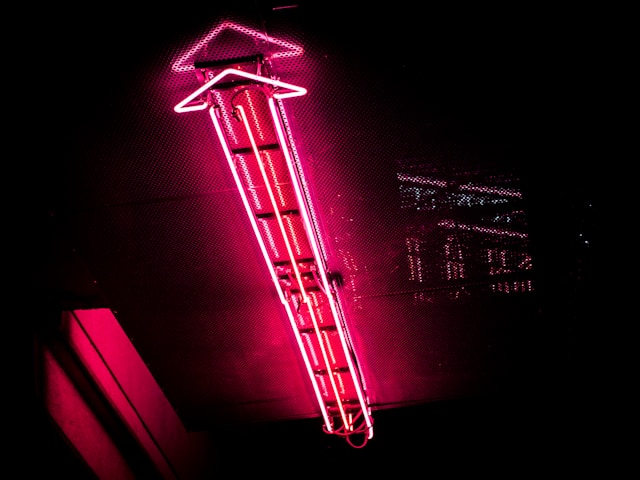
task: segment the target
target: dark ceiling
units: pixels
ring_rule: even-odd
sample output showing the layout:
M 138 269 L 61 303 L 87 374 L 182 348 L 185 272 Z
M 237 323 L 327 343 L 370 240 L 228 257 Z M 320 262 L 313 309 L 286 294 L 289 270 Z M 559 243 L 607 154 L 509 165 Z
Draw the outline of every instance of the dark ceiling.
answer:
M 24 144 L 38 180 L 33 198 L 37 242 L 33 252 L 37 285 L 49 309 L 110 307 L 187 428 L 225 433 L 232 449 L 275 449 L 264 441 L 274 435 L 282 448 L 295 452 L 341 450 L 342 441 L 322 433 L 319 414 L 279 302 L 260 256 L 224 157 L 205 112 L 178 114 L 172 108 L 200 85 L 193 73 L 172 72 L 171 64 L 224 19 L 304 48 L 303 56 L 273 60 L 280 80 L 307 88 L 308 94 L 284 101 L 295 127 L 296 139 L 324 235 L 330 269 L 342 279 L 340 294 L 361 364 L 375 424 L 370 458 L 389 449 L 442 454 L 453 448 L 483 449 L 487 443 L 514 452 L 531 430 L 550 428 L 549 415 L 561 415 L 560 437 L 576 427 L 572 406 L 582 394 L 592 304 L 598 201 L 593 192 L 594 175 L 584 165 L 585 147 L 577 142 L 593 111 L 572 87 L 593 62 L 593 41 L 587 28 L 570 24 L 568 13 L 417 8 L 406 2 L 346 11 L 340 2 L 302 2 L 291 8 L 274 8 L 273 2 L 244 2 L 230 8 L 199 6 L 137 12 L 110 10 L 82 15 L 54 11 L 39 32 L 41 54 L 32 71 L 47 70 L 53 78 L 39 83 L 37 120 L 43 131 Z M 283 44 L 228 31 L 209 47 L 210 60 L 276 52 Z

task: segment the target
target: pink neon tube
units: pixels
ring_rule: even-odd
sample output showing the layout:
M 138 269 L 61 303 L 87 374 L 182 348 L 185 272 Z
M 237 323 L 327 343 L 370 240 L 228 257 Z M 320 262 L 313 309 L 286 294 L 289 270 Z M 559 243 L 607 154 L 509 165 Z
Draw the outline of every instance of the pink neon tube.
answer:
M 344 327 L 344 322 L 342 322 L 333 298 L 331 294 L 330 286 L 324 268 L 319 268 L 322 281 L 336 324 L 340 327 Z M 300 208 L 305 226 L 308 232 L 309 241 L 311 245 L 316 259 L 322 259 L 319 246 L 315 237 L 314 231 L 306 208 Z M 283 149 L 287 165 L 289 169 L 291 178 L 293 179 L 294 188 L 299 204 L 304 206 L 306 203 L 301 191 L 301 187 L 297 180 L 298 176 L 289 153 L 287 149 Z M 373 434 L 372 423 L 360 384 L 358 378 L 353 378 L 353 383 L 356 389 L 360 406 L 365 416 L 365 420 L 369 433 L 369 439 Z M 273 98 L 268 99 L 270 109 L 281 145 L 287 145 L 283 129 Z M 342 346 L 345 352 L 351 375 L 354 376 L 356 372 L 342 328 L 337 329 Z
M 223 131 L 216 114 L 214 107 L 210 107 L 209 112 L 217 134 L 228 162 L 231 171 L 241 196 L 242 201 L 248 216 L 274 284 L 281 300 L 285 308 L 300 351 L 302 355 L 306 370 L 312 382 L 312 386 L 319 405 L 324 405 L 322 395 L 316 381 L 311 364 L 305 350 L 304 345 L 296 324 L 294 315 L 289 304 L 285 298 L 280 285 L 269 256 L 267 248 L 263 240 L 249 201 L 244 190 L 241 178 L 238 173 L 231 153 L 228 147 Z M 325 408 L 320 408 L 328 431 L 332 431 L 332 425 Z
M 260 169 L 269 196 L 288 252 L 290 261 L 294 270 L 296 279 L 298 282 L 303 302 L 307 304 L 314 328 L 318 337 L 322 355 L 335 396 L 344 425 L 349 425 L 334 377 L 331 373 L 331 364 L 323 341 L 315 314 L 303 285 L 303 281 L 288 238 L 287 232 L 282 219 L 276 199 L 271 188 L 270 182 L 264 167 L 263 161 L 248 123 L 246 115 L 242 106 L 236 106 L 244 124 Z M 280 145 L 287 145 L 282 143 Z
M 303 277 L 298 266 L 291 241 L 297 242 L 290 220 L 285 226 L 260 150 L 257 145 L 243 106 L 235 106 L 245 129 L 258 164 L 293 271 L 301 296 L 300 301 L 306 304 L 321 354 L 345 431 L 354 432 L 354 422 L 364 419 L 369 439 L 373 436 L 372 422 L 361 384 L 360 373 L 354 362 L 345 324 L 340 310 L 333 296 L 333 291 L 327 277 L 323 254 L 310 217 L 311 213 L 307 198 L 303 193 L 302 172 L 298 172 L 288 149 L 292 148 L 295 156 L 295 149 L 281 103 L 282 99 L 306 94 L 306 89 L 287 83 L 232 68 L 228 68 L 220 72 L 173 108 L 177 113 L 203 110 L 208 107 L 209 90 L 225 76 L 232 75 L 243 77 L 264 85 L 268 84 L 279 89 L 271 94 L 266 94 L 270 112 L 277 136 L 290 176 L 309 245 L 313 253 L 316 267 L 313 271 L 314 275 L 320 274 L 318 286 L 325 294 L 349 371 L 351 382 L 357 395 L 361 412 L 346 412 L 340 393 L 345 387 L 344 372 L 333 371 L 331 365 L 337 361 L 329 336 L 319 326 L 317 315 L 322 316 L 322 311 L 317 312 L 304 285 Z M 324 418 L 326 431 L 332 432 L 334 427 L 318 383 L 319 379 L 326 388 L 324 380 L 316 377 L 297 324 L 296 317 L 283 289 L 258 224 L 231 150 L 217 114 L 223 111 L 211 105 L 209 112 L 241 197 L 273 282 L 286 311 L 307 371 Z M 310 353 L 315 356 L 312 345 L 309 344 Z M 258 130 L 261 124 L 254 117 Z M 213 95 L 220 95 L 212 90 Z

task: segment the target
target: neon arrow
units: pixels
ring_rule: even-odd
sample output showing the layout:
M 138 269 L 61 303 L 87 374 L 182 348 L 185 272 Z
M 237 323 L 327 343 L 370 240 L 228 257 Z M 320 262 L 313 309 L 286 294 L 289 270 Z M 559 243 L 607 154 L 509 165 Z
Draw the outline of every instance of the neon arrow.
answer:
M 363 433 L 365 442 L 373 436 L 372 420 L 361 374 L 355 360 L 342 313 L 328 278 L 318 230 L 312 219 L 312 203 L 306 192 L 306 186 L 298 167 L 294 143 L 281 99 L 307 94 L 305 88 L 234 68 L 226 68 L 214 76 L 173 108 L 178 113 L 208 110 L 273 282 L 286 312 L 325 422 L 325 431 L 348 437 Z M 229 77 L 241 77 L 243 81 L 219 83 Z M 282 189 L 286 190 L 295 200 L 285 201 Z M 246 87 L 247 79 L 257 88 Z
M 206 109 L 209 105 L 202 99 L 198 102 L 196 99 L 222 79 L 230 75 L 235 75 L 247 78 L 262 83 L 269 84 L 284 90 L 279 90 L 273 94 L 273 98 L 280 99 L 305 95 L 308 91 L 304 88 L 266 77 L 260 76 L 236 69 L 228 68 L 219 73 L 175 106 L 174 110 L 179 113 L 202 110 Z

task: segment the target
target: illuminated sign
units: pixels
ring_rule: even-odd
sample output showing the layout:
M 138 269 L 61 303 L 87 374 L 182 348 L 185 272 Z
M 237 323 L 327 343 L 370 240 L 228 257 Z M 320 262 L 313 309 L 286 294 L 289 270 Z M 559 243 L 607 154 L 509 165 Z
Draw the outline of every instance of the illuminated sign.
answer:
M 319 231 L 282 100 L 305 95 L 306 89 L 270 77 L 264 57 L 259 55 L 235 60 L 194 63 L 193 70 L 202 85 L 173 108 L 178 113 L 208 110 L 262 254 L 289 321 L 324 419 L 325 432 L 346 437 L 353 446 L 352 435 L 362 435 L 365 443 L 373 436 L 373 425 L 362 377 L 348 332 L 344 316 L 328 274 Z

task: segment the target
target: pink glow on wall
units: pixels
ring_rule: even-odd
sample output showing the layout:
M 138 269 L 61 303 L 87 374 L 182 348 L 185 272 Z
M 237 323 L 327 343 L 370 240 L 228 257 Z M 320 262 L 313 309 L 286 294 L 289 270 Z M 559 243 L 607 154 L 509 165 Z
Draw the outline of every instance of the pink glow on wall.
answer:
M 133 438 L 144 451 L 163 478 L 189 478 L 202 472 L 207 462 L 211 461 L 212 450 L 207 435 L 187 431 L 176 413 L 110 310 L 105 308 L 62 312 L 61 331 L 64 340 L 104 398 L 114 410 Z M 63 378 L 52 377 L 54 369 L 45 373 L 47 391 L 45 402 L 48 410 L 55 413 L 60 407 L 60 402 L 77 402 L 72 398 L 78 393 L 65 387 Z M 113 457 L 114 466 L 119 461 L 116 454 L 109 453 L 109 446 L 107 440 L 99 440 L 108 444 L 104 446 L 82 442 L 76 447 L 89 464 L 96 455 L 105 459 Z M 82 421 L 85 428 L 91 431 L 90 435 L 98 439 L 104 434 L 87 411 Z M 70 410 L 65 417 L 61 411 L 60 421 L 71 422 L 84 407 L 67 406 Z M 99 475 L 100 478 L 128 478 L 124 473 L 120 475 Z M 64 430 L 71 441 L 78 432 Z M 54 394 L 50 392 L 54 387 L 65 391 Z
M 202 85 L 173 108 L 179 113 L 209 109 L 209 113 L 270 275 L 284 307 L 324 419 L 325 431 L 346 437 L 351 446 L 363 446 L 373 435 L 373 425 L 360 370 L 347 331 L 347 326 L 327 273 L 319 231 L 314 220 L 312 205 L 297 158 L 282 99 L 305 95 L 306 89 L 263 75 L 264 66 L 260 60 L 243 60 L 217 67 L 213 65 L 200 67 L 196 74 Z M 356 434 L 364 437 L 363 445 L 355 445 L 350 438 Z
M 113 364 L 107 364 L 98 350 L 79 322 L 69 313 L 65 313 L 63 320 L 63 325 L 70 344 L 109 401 L 119 413 L 126 424 L 130 426 L 132 433 L 150 455 L 157 466 L 167 478 L 175 477 L 165 459 L 146 429 L 143 420 L 125 391 L 119 383 L 114 374 L 119 371 L 125 374 L 124 368 L 127 362 L 132 359 L 124 343 L 117 336 L 117 330 L 107 324 L 102 326 L 98 320 L 100 330 L 95 337 L 112 359 Z M 88 310 L 83 316 L 87 325 L 91 326 L 96 323 L 96 318 L 105 317 L 103 310 Z M 137 384 L 136 389 L 141 402 L 147 402 L 150 396 L 144 388 L 148 386 Z M 133 362 L 128 368 L 133 369 L 140 368 Z
M 48 348 L 43 348 L 42 353 L 42 362 L 43 398 L 48 411 L 54 421 L 74 448 L 98 478 L 114 478 L 135 480 L 135 476 L 122 454 L 96 415 L 92 410 L 56 358 Z

